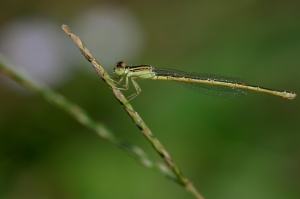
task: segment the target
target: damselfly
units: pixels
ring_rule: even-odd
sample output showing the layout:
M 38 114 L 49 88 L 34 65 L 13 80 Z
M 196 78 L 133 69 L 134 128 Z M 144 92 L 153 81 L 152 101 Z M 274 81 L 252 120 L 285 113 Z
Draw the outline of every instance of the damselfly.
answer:
M 270 89 L 257 86 L 250 85 L 246 83 L 243 79 L 236 77 L 231 77 L 219 75 L 215 75 L 202 73 L 195 73 L 163 68 L 154 68 L 153 66 L 149 65 L 126 66 L 124 62 L 120 61 L 116 65 L 114 69 L 115 74 L 120 77 L 120 80 L 115 83 L 120 84 L 125 77 L 125 83 L 123 87 L 118 89 L 128 90 L 129 86 L 129 78 L 130 78 L 134 87 L 137 92 L 127 98 L 130 100 L 137 96 L 142 91 L 134 79 L 136 78 L 140 78 L 156 80 L 161 80 L 178 81 L 183 85 L 200 92 L 215 96 L 222 97 L 235 98 L 245 96 L 249 90 L 266 93 L 279 96 L 288 99 L 293 99 L 297 96 L 293 91 L 281 90 Z

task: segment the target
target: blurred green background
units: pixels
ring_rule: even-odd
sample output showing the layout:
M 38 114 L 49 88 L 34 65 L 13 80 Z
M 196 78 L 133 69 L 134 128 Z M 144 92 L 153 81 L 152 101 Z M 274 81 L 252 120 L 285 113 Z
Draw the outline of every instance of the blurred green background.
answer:
M 277 89 L 288 89 L 300 94 L 300 1 L 290 1 L 251 0 L 243 1 L 198 1 L 194 0 L 180 1 L 89 1 L 33 1 L 0 1 L 0 27 L 4 30 L 11 21 L 28 17 L 46 18 L 58 29 L 57 33 L 68 46 L 67 50 L 57 49 L 62 64 L 58 68 L 69 68 L 61 79 L 49 85 L 55 90 L 85 109 L 93 118 L 104 123 L 119 137 L 141 147 L 156 161 L 161 160 L 133 123 L 113 96 L 111 91 L 95 73 L 90 65 L 79 52 L 71 40 L 59 27 L 65 22 L 85 43 L 88 47 L 101 39 L 106 41 L 105 45 L 97 44 L 97 49 L 90 49 L 101 64 L 103 59 L 106 67 L 111 71 L 116 61 L 122 59 L 128 64 L 150 64 L 156 67 L 243 77 L 251 84 Z M 250 92 L 248 97 L 237 99 L 224 99 L 198 94 L 175 83 L 149 80 L 137 80 L 143 92 L 131 102 L 158 139 L 160 139 L 184 173 L 207 199 L 263 199 L 300 198 L 300 99 L 288 100 L 266 94 Z M 106 198 L 194 198 L 182 188 L 157 173 L 139 165 L 125 153 L 88 130 L 60 109 L 54 107 L 42 98 L 13 86 L 1 76 L 0 87 L 0 199 L 39 198 L 77 198 L 83 199 Z M 99 8 L 99 14 L 104 10 L 112 19 L 115 13 L 127 12 L 134 22 L 139 43 L 134 44 L 135 38 L 128 40 L 123 31 L 106 28 L 92 30 L 83 26 L 75 28 L 77 18 L 83 11 L 87 12 L 92 8 Z M 115 20 L 124 26 L 124 31 L 128 26 L 124 16 Z M 16 54 L 10 54 L 5 47 L 0 51 L 12 59 Z M 108 56 L 101 54 L 107 52 L 108 46 L 116 46 Z M 90 25 L 95 27 L 100 18 L 94 17 Z M 118 40 L 123 37 L 129 44 L 122 46 Z M 85 32 L 90 32 L 101 37 L 90 40 L 92 36 Z M 108 19 L 105 27 L 115 27 Z M 39 46 L 27 46 L 28 52 L 32 48 L 39 50 Z M 49 62 L 38 62 L 41 67 Z M 124 48 L 117 53 L 113 53 L 115 49 Z M 124 93 L 128 96 L 133 90 Z M 131 44 L 137 47 L 131 49 Z

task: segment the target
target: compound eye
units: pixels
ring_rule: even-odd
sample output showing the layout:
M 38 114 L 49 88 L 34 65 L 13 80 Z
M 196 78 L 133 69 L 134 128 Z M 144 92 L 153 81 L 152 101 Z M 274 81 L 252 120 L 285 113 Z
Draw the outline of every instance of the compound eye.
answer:
M 122 69 L 120 68 L 125 68 L 125 63 L 126 62 L 121 61 L 117 62 L 115 68 Z

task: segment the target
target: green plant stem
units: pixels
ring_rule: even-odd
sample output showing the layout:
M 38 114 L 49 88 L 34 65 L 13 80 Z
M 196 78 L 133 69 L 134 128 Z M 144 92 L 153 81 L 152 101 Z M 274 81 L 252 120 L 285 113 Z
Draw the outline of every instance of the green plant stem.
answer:
M 69 35 L 76 44 L 81 52 L 86 58 L 90 62 L 91 62 L 93 66 L 99 75 L 112 89 L 114 94 L 118 101 L 119 101 L 138 128 L 142 131 L 143 134 L 152 145 L 154 148 L 164 160 L 166 163 L 172 170 L 175 176 L 176 176 L 175 181 L 183 186 L 198 199 L 204 199 L 190 181 L 186 178 L 183 175 L 179 168 L 172 159 L 167 151 L 156 137 L 154 137 L 152 133 L 146 124 L 139 115 L 133 108 L 129 102 L 124 96 L 120 90 L 116 86 L 114 82 L 103 68 L 97 61 L 83 43 L 77 36 L 72 33 L 67 25 L 63 25 L 62 27 L 65 32 Z

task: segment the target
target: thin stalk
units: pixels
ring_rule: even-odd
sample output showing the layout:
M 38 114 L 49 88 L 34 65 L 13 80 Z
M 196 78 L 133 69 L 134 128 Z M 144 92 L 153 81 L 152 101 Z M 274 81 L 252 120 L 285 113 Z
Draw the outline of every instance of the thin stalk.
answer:
M 132 119 L 135 124 L 141 131 L 146 138 L 151 144 L 158 153 L 164 160 L 168 166 L 173 172 L 176 177 L 175 181 L 184 187 L 198 199 L 204 199 L 193 185 L 182 173 L 177 165 L 172 159 L 170 155 L 159 140 L 155 137 L 153 135 L 150 129 L 139 115 L 133 108 L 129 102 L 122 93 L 116 86 L 114 82 L 107 73 L 104 69 L 85 46 L 81 40 L 74 34 L 71 31 L 67 25 L 63 25 L 62 28 L 72 39 L 76 44 L 81 52 L 85 57 L 93 66 L 100 77 L 101 77 L 103 81 L 107 83 L 113 91 L 113 93 L 117 99 L 121 104 L 128 114 Z

